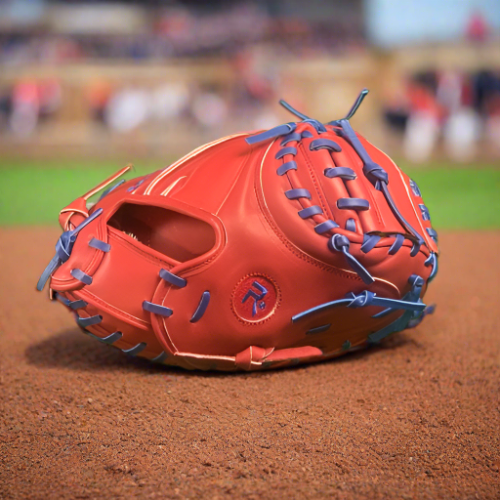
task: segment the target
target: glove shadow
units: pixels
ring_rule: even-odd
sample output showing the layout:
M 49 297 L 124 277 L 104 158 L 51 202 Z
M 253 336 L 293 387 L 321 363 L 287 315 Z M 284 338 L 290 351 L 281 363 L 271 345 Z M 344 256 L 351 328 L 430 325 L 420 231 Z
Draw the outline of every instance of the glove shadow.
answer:
M 28 363 L 43 368 L 65 368 L 76 371 L 89 371 L 104 372 L 117 371 L 128 372 L 173 373 L 187 377 L 194 376 L 216 377 L 239 376 L 245 377 L 252 376 L 261 376 L 271 373 L 267 370 L 254 372 L 217 372 L 209 371 L 205 372 L 195 371 L 191 372 L 175 367 L 153 363 L 146 359 L 128 356 L 119 350 L 95 341 L 83 334 L 79 328 L 69 328 L 28 347 L 25 352 Z M 378 344 L 364 348 L 337 358 L 327 360 L 319 365 L 327 363 L 354 363 L 359 360 L 379 352 L 395 350 L 410 344 L 419 349 L 419 343 L 411 336 L 404 333 L 396 333 Z M 318 365 L 298 365 L 285 367 L 289 370 L 298 370 L 315 369 Z M 276 373 L 283 371 L 279 367 Z
M 176 368 L 155 364 L 145 359 L 128 356 L 119 350 L 103 344 L 88 337 L 78 328 L 69 328 L 28 347 L 25 352 L 28 363 L 43 368 L 65 368 L 77 371 L 121 371 L 128 372 L 132 371 L 165 372 L 172 370 L 179 372 Z

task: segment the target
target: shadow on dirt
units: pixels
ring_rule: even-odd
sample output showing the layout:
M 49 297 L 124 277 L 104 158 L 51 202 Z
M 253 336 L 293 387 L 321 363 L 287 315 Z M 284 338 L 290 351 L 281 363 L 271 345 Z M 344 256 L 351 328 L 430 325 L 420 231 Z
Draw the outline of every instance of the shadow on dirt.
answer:
M 65 330 L 49 338 L 28 347 L 25 352 L 28 363 L 43 368 L 65 368 L 77 371 L 103 371 L 126 372 L 173 373 L 187 377 L 192 376 L 214 377 L 225 376 L 241 376 L 245 377 L 260 376 L 270 372 L 266 370 L 251 373 L 243 372 L 211 372 L 191 371 L 152 363 L 146 359 L 128 356 L 118 349 L 105 345 L 86 336 L 77 328 Z M 413 344 L 413 347 L 420 347 L 414 338 L 403 333 L 393 335 L 379 345 L 357 351 L 319 364 L 303 365 L 288 367 L 287 370 L 306 370 L 325 363 L 354 363 L 380 351 L 388 351 L 400 348 L 408 344 Z
M 170 367 L 154 364 L 145 359 L 128 356 L 118 349 L 108 346 L 88 337 L 78 328 L 71 328 L 62 331 L 38 343 L 29 346 L 25 352 L 28 362 L 39 367 L 48 367 L 66 368 L 78 371 L 147 371 L 152 372 L 170 370 Z

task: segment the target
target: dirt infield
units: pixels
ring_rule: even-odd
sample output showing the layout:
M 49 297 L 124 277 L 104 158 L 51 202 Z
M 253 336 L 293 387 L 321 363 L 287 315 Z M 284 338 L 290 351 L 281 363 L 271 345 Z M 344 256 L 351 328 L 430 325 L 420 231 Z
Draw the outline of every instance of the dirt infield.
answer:
M 50 258 L 59 232 L 55 229 L 0 229 L 0 290 L 1 430 L 0 499 L 228 498 L 451 499 L 500 499 L 500 267 L 498 255 L 500 232 L 440 234 L 441 257 L 439 274 L 425 299 L 439 304 L 436 313 L 415 330 L 392 336 L 383 346 L 322 364 L 278 372 L 232 375 L 190 373 L 156 366 L 126 356 L 83 335 L 61 305 L 48 303 L 46 295 L 34 292 L 35 282 Z

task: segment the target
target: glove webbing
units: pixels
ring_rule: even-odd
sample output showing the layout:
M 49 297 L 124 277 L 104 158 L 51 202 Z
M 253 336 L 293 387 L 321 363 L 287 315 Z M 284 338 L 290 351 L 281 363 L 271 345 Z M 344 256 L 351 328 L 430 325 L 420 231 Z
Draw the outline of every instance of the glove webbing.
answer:
M 364 174 L 384 196 L 393 213 L 402 225 L 412 236 L 413 246 L 410 253 L 411 258 L 417 255 L 424 240 L 420 234 L 406 221 L 394 202 L 388 188 L 388 174 L 383 168 L 372 160 L 350 125 L 349 120 L 355 113 L 368 92 L 365 88 L 360 94 L 346 117 L 340 120 L 327 123 L 338 128 L 332 128 L 337 134 L 349 142 L 362 161 Z M 348 264 L 360 277 L 367 284 L 373 283 L 374 279 L 368 271 L 349 251 L 350 241 L 345 235 L 334 234 L 327 243 L 331 251 L 341 251 L 344 255 Z M 312 137 L 311 132 L 296 133 L 297 123 L 291 122 L 245 139 L 247 143 L 252 144 L 285 135 L 281 145 L 286 146 L 290 141 L 298 142 L 305 137 Z M 370 206 L 368 200 L 357 198 L 340 198 L 337 202 L 338 209 L 367 210 Z M 356 174 L 352 169 L 345 167 L 336 167 L 325 170 L 324 175 L 328 178 L 340 177 L 343 181 L 356 179 Z M 318 134 L 327 131 L 325 125 L 318 121 L 310 118 L 296 110 L 282 99 L 280 103 L 304 122 L 310 123 L 316 130 Z M 319 138 L 310 143 L 309 149 L 313 151 L 325 149 L 335 152 L 341 152 L 341 147 L 332 140 Z M 380 239 L 379 235 L 365 234 L 361 248 L 362 253 L 367 253 L 373 249 Z M 285 192 L 286 197 L 290 199 L 311 198 L 310 192 L 306 189 L 292 189 Z M 308 218 L 323 213 L 319 206 L 313 205 L 297 212 L 302 219 Z M 328 220 L 319 224 L 315 228 L 316 233 L 323 234 L 340 226 L 332 220 Z M 394 255 L 399 251 L 405 239 L 403 235 L 396 233 L 394 242 L 388 251 L 389 255 Z M 277 174 L 281 176 L 290 170 L 297 170 L 297 164 L 294 160 L 283 163 L 277 170 Z M 288 146 L 278 151 L 275 158 L 280 159 L 287 155 L 295 156 L 298 150 L 294 147 Z M 429 212 L 425 205 L 419 205 L 425 221 L 430 219 Z M 352 218 L 346 222 L 346 230 L 355 230 L 355 222 Z M 437 242 L 437 233 L 428 227 L 427 232 Z M 414 181 L 412 187 L 413 192 L 419 191 Z

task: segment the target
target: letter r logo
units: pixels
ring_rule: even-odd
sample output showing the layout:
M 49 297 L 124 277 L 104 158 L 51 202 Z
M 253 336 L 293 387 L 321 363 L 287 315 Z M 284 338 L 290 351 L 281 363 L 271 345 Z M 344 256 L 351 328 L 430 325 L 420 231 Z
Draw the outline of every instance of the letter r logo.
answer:
M 250 288 L 242 299 L 242 303 L 245 303 L 250 297 L 254 302 L 252 308 L 252 318 L 257 314 L 257 307 L 264 309 L 266 305 L 263 299 L 267 295 L 268 291 L 266 288 L 257 281 L 254 281 L 251 286 L 258 290 L 258 294 L 254 289 Z

